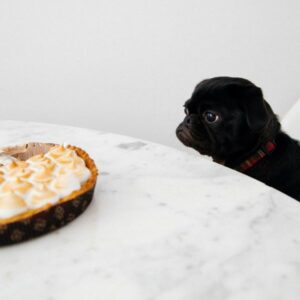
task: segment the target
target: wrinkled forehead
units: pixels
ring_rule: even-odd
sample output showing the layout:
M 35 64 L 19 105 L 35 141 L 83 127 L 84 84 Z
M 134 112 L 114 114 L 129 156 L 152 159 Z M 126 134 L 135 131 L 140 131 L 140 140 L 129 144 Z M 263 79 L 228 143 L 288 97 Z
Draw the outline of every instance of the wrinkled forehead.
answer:
M 187 100 L 184 105 L 186 107 L 193 113 L 198 113 L 206 109 L 220 110 L 227 109 L 231 110 L 235 110 L 239 109 L 239 104 L 236 98 L 231 95 L 225 90 L 215 90 L 212 92 L 200 90 L 195 90 L 190 99 Z

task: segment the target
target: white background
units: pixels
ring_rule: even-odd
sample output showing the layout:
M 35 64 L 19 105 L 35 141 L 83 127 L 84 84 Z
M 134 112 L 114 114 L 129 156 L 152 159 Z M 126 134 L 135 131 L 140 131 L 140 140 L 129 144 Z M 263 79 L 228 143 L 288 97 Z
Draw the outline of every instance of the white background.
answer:
M 300 1 L 258 0 L 247 1 L 233 0 L 219 1 L 181 0 L 78 0 L 24 1 L 0 0 L 0 95 L 1 103 L 0 118 L 39 121 L 87 127 L 129 135 L 177 147 L 182 149 L 173 132 L 183 116 L 182 104 L 190 95 L 196 83 L 205 78 L 222 75 L 246 77 L 263 88 L 265 97 L 281 117 L 300 95 L 299 75 L 300 31 Z

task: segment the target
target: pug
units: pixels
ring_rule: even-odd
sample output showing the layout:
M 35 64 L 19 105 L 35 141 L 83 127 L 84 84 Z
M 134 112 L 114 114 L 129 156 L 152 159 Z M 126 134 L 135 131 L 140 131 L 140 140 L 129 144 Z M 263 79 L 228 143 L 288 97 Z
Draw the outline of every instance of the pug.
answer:
M 195 88 L 190 99 L 186 101 L 184 105 L 185 117 L 176 130 L 177 137 L 183 144 L 194 149 L 203 155 L 208 155 L 216 162 L 250 176 L 300 201 L 300 147 L 298 142 L 282 131 L 278 118 L 264 98 L 262 90 L 247 79 L 231 77 L 216 77 L 201 81 Z

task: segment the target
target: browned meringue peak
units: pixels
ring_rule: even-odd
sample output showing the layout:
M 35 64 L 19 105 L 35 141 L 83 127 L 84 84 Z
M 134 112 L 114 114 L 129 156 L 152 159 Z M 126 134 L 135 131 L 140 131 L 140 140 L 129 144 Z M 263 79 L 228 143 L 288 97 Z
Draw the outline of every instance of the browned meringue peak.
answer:
M 47 165 L 48 164 L 52 164 L 51 160 L 43 155 L 44 154 L 38 154 L 40 155 L 36 155 L 31 157 L 27 160 L 27 163 L 34 164 L 43 164 Z
M 64 168 L 59 168 L 56 174 L 58 176 L 63 176 L 69 174 L 70 172 L 68 169 Z
M 56 193 L 49 189 L 48 185 L 47 184 L 39 183 L 40 184 L 36 184 L 32 190 L 31 194 L 27 197 L 26 201 L 30 207 L 38 207 L 43 205 L 47 203 L 54 203 L 58 201 L 59 197 Z
M 73 155 L 68 153 L 74 151 L 66 148 L 62 145 L 58 145 L 51 148 L 46 155 L 46 156 L 51 158 L 52 159 L 56 160 L 58 158 L 63 156 L 64 155 L 68 154 L 70 155 L 68 156 Z
M 12 191 L 8 193 L 1 193 L 0 196 L 0 218 L 8 218 L 12 216 L 23 212 L 27 210 L 27 207 L 25 201 L 20 197 L 13 192 Z
M 25 195 L 31 189 L 33 185 L 29 182 L 21 179 L 19 178 L 12 178 L 12 180 L 10 181 L 4 182 L 1 187 L 1 193 L 7 193 L 14 192 L 20 195 Z
M 55 167 L 55 163 L 50 159 L 49 158 L 42 155 L 36 155 L 27 160 L 27 161 L 30 165 L 31 168 L 36 169 L 45 169 L 53 171 Z
M 27 168 L 29 166 L 28 162 L 24 161 L 19 161 L 21 160 L 17 161 L 14 161 L 15 164 L 17 168 Z
M 32 171 L 28 169 L 29 164 L 23 161 L 13 161 L 4 166 L 3 165 L 0 169 L 2 173 L 6 174 L 9 178 L 12 177 L 18 177 L 27 178 L 31 175 Z
M 66 156 L 60 156 L 62 157 L 58 157 L 55 161 L 56 161 L 56 163 L 63 165 L 67 165 L 73 162 L 75 158 L 70 157 Z
M 77 157 L 72 158 L 60 157 L 62 158 L 58 158 L 56 161 L 59 166 L 70 169 L 70 170 L 74 170 L 79 167 L 86 167 L 85 164 L 85 163 L 81 158 Z
M 65 148 L 65 150 L 63 156 L 66 158 L 72 158 L 72 159 L 77 157 L 77 155 L 75 151 L 71 149 Z
M 15 169 L 19 166 L 18 165 L 17 161 L 14 161 L 10 162 L 3 166 L 1 166 L 1 171 L 6 174 Z
M 12 169 L 7 172 L 7 176 L 10 178 L 18 178 L 27 179 L 32 175 L 33 171 L 28 168 L 24 167 L 17 167 Z
M 30 179 L 33 182 L 42 183 L 46 183 L 52 181 L 54 176 L 53 175 L 53 171 L 48 169 L 40 169 L 38 172 L 34 173 Z
M 37 154 L 39 155 L 35 155 L 31 157 L 28 159 L 27 160 L 28 163 L 32 163 L 37 162 L 35 163 L 40 163 L 40 162 L 45 160 L 45 158 L 43 154 Z
M 79 168 L 75 170 L 74 169 L 73 174 L 79 179 L 80 183 L 86 182 L 85 181 L 90 177 L 91 173 L 89 170 L 90 169 L 84 168 Z
M 79 157 L 75 157 L 74 159 L 69 161 L 69 160 L 62 162 L 58 160 L 57 161 L 59 168 L 60 166 L 60 172 L 59 170 L 58 174 L 70 173 L 74 175 L 79 179 L 81 183 L 89 178 L 90 174 L 90 172 L 86 166 L 84 161 L 80 158 Z
M 80 185 L 81 186 L 78 179 L 74 176 L 64 175 L 56 177 L 51 184 L 51 189 L 58 193 L 60 197 L 64 197 L 68 195 L 72 192 L 77 190 L 80 189 Z
M 9 192 L 0 194 L 0 209 L 13 209 L 17 208 L 26 207 L 26 203 L 25 202 L 22 198 L 12 191 Z
M 16 161 L 17 160 L 16 158 L 12 156 L 7 154 L 8 153 L 3 152 L 2 148 L 1 150 L 0 148 L 0 165 L 5 165 L 12 162 L 12 161 Z
M 77 155 L 75 151 L 71 150 L 68 150 L 60 156 L 54 159 L 55 163 L 57 163 L 59 165 L 70 165 L 68 164 L 75 162 L 73 161 L 78 161 L 78 159 L 80 159 Z
M 1 169 L 5 170 L 9 170 L 17 168 L 24 168 L 28 167 L 28 163 L 25 161 L 16 160 L 12 161 L 3 166 L 1 166 Z

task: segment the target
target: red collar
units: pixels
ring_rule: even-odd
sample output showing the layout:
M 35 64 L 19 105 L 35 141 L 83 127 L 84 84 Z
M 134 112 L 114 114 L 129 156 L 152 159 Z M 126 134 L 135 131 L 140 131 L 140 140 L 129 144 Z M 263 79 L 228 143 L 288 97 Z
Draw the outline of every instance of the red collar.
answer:
M 239 165 L 238 169 L 240 172 L 244 172 L 250 169 L 251 168 L 267 155 L 271 153 L 275 150 L 276 146 L 275 142 L 273 141 L 269 141 L 260 148 L 257 152 L 242 163 Z

